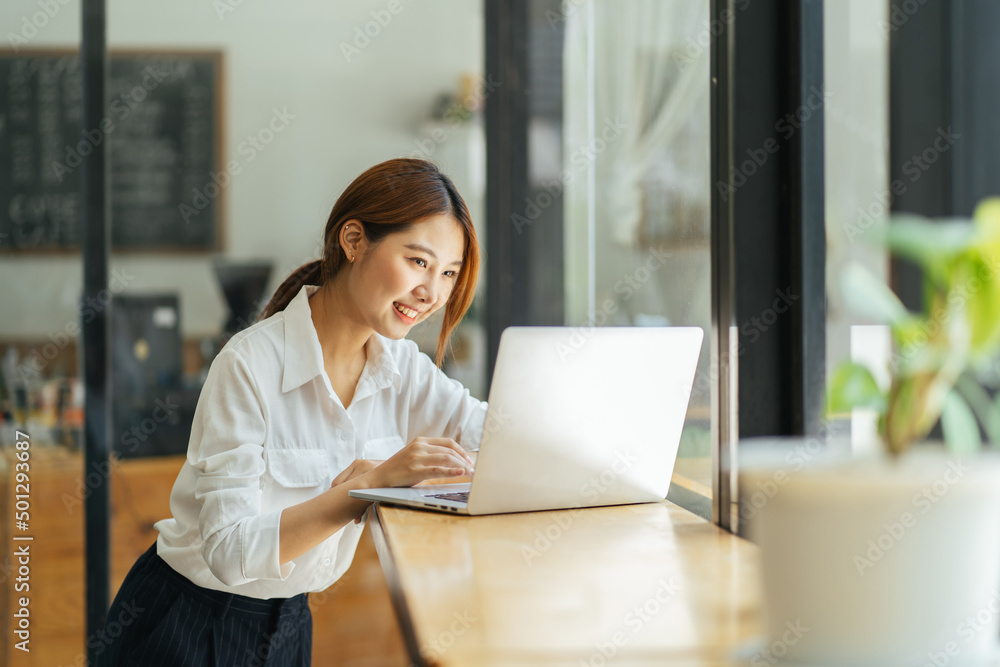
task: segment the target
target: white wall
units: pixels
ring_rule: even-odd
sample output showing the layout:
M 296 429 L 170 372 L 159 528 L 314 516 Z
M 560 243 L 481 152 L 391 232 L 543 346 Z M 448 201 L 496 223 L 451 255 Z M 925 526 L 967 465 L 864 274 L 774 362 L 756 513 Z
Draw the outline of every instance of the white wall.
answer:
M 109 47 L 221 49 L 225 55 L 225 147 L 222 160 L 239 159 L 244 167 L 226 190 L 225 257 L 243 259 L 269 258 L 276 263 L 271 289 L 293 268 L 318 255 L 325 219 L 340 192 L 364 169 L 385 159 L 416 153 L 415 139 L 437 93 L 455 91 L 462 73 L 482 73 L 482 3 L 471 0 L 400 1 L 401 10 L 394 16 L 384 12 L 391 0 L 353 0 L 349 2 L 217 0 L 109 0 Z M 76 319 L 76 303 L 81 287 L 80 257 L 24 255 L 0 257 L 0 337 L 32 338 L 60 331 Z M 133 277 L 126 287 L 131 292 L 177 291 L 181 295 L 183 331 L 187 336 L 217 333 L 224 320 L 225 306 L 207 255 L 164 256 L 148 253 L 113 256 L 112 268 Z M 72 0 L 40 27 L 28 48 L 79 45 L 80 3 Z M 236 152 L 239 143 L 266 126 L 274 108 L 285 109 L 296 117 L 251 163 Z M 4 0 L 0 5 L 0 35 L 8 48 L 8 32 L 21 32 L 25 20 L 41 11 L 37 0 Z M 373 20 L 372 11 L 393 17 L 359 54 L 346 58 L 340 43 L 354 43 L 356 29 Z M 460 190 L 467 176 L 453 173 Z M 232 11 L 220 13 L 217 8 L 233 5 Z

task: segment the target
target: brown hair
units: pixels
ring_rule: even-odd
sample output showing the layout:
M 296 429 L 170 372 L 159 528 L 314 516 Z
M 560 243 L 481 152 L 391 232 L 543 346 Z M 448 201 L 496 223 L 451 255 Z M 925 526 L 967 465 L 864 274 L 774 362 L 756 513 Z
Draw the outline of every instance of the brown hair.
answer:
M 473 303 L 480 265 L 480 252 L 474 227 L 467 206 L 450 179 L 432 163 L 421 159 L 401 158 L 386 161 L 370 168 L 355 179 L 336 201 L 327 222 L 324 235 L 324 256 L 298 268 L 281 284 L 259 317 L 258 321 L 284 310 L 303 285 L 322 285 L 333 278 L 348 261 L 339 243 L 340 230 L 347 221 L 355 220 L 361 223 L 371 248 L 389 235 L 407 230 L 420 219 L 439 214 L 451 214 L 463 229 L 465 237 L 463 260 L 454 288 L 444 309 L 444 318 L 439 336 L 435 362 L 440 367 L 450 334 Z

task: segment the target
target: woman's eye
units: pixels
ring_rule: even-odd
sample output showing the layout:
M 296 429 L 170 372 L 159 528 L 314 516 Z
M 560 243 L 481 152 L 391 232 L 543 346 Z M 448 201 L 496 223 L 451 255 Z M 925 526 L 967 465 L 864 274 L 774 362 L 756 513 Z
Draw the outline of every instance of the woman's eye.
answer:
M 426 262 L 424 259 L 420 258 L 411 258 L 416 264 L 422 268 L 426 267 Z
M 450 278 L 456 277 L 457 273 L 456 271 L 448 270 L 450 271 L 446 271 L 444 275 Z

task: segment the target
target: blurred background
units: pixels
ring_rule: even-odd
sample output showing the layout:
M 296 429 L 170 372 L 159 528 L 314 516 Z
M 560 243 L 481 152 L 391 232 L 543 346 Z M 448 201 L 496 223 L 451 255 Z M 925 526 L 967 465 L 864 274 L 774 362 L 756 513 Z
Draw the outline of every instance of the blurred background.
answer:
M 81 133 L 80 2 L 4 0 L 0 18 L 8 42 L 0 52 L 0 410 L 5 448 L 19 429 L 32 435 L 32 514 L 39 559 L 34 562 L 37 653 L 15 654 L 6 631 L 0 639 L 4 665 L 80 665 L 86 641 L 83 608 L 83 504 L 92 489 L 112 477 L 112 587 L 156 536 L 151 524 L 167 516 L 169 492 L 181 462 L 201 384 L 214 357 L 232 334 L 250 324 L 288 272 L 321 255 L 325 220 L 341 191 L 363 170 L 390 157 L 419 156 L 435 161 L 452 177 L 469 206 L 486 256 L 476 301 L 456 333 L 444 370 L 486 400 L 491 370 L 490 319 L 515 311 L 523 323 L 589 326 L 695 325 L 707 331 L 670 496 L 707 518 L 717 489 L 712 392 L 719 375 L 710 351 L 712 319 L 711 21 L 709 0 L 532 0 L 516 5 L 524 10 L 520 47 L 529 74 L 527 84 L 487 74 L 487 36 L 501 29 L 481 1 L 361 0 L 352 3 L 110 0 L 107 36 L 111 55 L 108 129 Z M 856 243 L 843 227 L 871 209 L 871 226 L 885 221 L 889 155 L 889 0 L 840 0 L 824 4 L 827 272 L 831 277 L 851 257 L 887 276 L 885 254 Z M 318 665 L 404 665 L 405 658 L 374 551 L 366 537 L 351 571 L 327 593 L 312 596 Z M 81 452 L 82 407 L 80 321 L 112 301 L 113 457 L 107 470 L 84 469 Z M 79 164 L 100 140 L 110 142 L 113 234 L 109 297 L 82 304 Z M 504 145 L 502 133 L 488 140 L 484 113 L 494 93 L 515 85 L 524 90 L 522 166 L 527 187 L 506 219 L 486 216 L 488 148 Z M 852 354 L 888 354 L 887 342 L 878 331 L 856 333 L 833 288 L 827 294 L 827 368 Z M 512 304 L 490 293 L 486 285 L 527 282 L 525 302 Z M 433 357 L 440 319 L 415 328 L 411 336 Z M 516 254 L 489 245 L 499 227 L 521 241 Z M 3 555 L 1 609 L 12 593 L 10 557 Z M 767 312 L 760 323 L 741 322 L 744 337 L 767 332 Z M 3 504 L 1 538 L 10 535 L 12 510 Z
M 31 526 L 36 554 L 32 564 L 33 652 L 16 651 L 7 624 L 0 642 L 0 664 L 42 666 L 84 664 L 84 500 L 111 477 L 112 596 L 133 561 L 156 539 L 152 523 L 169 515 L 168 495 L 183 458 L 200 387 L 214 356 L 233 333 L 251 324 L 288 272 L 321 255 L 326 218 L 340 193 L 362 170 L 389 158 L 416 154 L 436 161 L 458 186 L 484 240 L 483 9 L 478 2 L 390 3 L 108 2 L 108 42 L 111 61 L 108 97 L 109 130 L 86 137 L 81 131 L 81 3 L 17 1 L 0 6 L 0 26 L 9 34 L 0 57 L 0 327 L 4 445 L 13 445 L 15 428 L 30 434 L 32 446 Z M 82 457 L 83 398 L 79 333 L 82 317 L 107 307 L 107 299 L 81 305 L 80 160 L 101 139 L 111 143 L 112 237 L 111 259 L 113 428 L 111 470 L 85 470 Z M 366 536 L 352 574 L 312 601 L 317 621 L 317 664 L 404 664 L 403 651 L 373 548 Z M 482 282 L 477 302 L 454 338 L 446 371 L 486 398 Z M 8 609 L 16 569 L 6 548 L 0 559 L 0 609 Z M 439 322 L 427 322 L 413 335 L 432 356 Z M 2 535 L 12 532 L 13 487 L 4 487 Z

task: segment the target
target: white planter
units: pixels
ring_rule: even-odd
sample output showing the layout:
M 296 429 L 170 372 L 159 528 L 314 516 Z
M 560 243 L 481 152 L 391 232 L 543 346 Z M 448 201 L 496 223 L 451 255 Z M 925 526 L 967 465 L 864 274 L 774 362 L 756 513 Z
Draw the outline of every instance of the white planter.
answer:
M 973 663 L 995 655 L 1000 635 L 1000 465 L 992 455 L 961 459 L 939 451 L 913 451 L 898 461 L 880 458 L 801 466 L 789 463 L 741 472 L 740 487 L 745 510 L 753 507 L 748 535 L 761 545 L 769 653 L 760 664 L 771 664 L 771 658 L 793 664 L 950 665 Z

